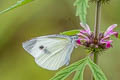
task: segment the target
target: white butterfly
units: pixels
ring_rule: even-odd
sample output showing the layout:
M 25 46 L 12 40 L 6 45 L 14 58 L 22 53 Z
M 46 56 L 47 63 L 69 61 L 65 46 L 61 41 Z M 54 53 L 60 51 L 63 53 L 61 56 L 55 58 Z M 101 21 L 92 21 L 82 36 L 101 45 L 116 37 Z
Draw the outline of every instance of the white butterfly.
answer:
M 61 67 L 66 64 L 67 66 L 69 63 L 71 54 L 73 50 L 76 45 L 76 39 L 78 39 L 78 36 L 73 36 L 57 35 L 47 35 L 49 36 L 44 36 L 35 38 L 29 41 L 24 42 L 23 44 L 23 48 L 35 58 L 35 62 L 40 66 L 46 69 L 51 70 L 56 70 L 60 68 Z

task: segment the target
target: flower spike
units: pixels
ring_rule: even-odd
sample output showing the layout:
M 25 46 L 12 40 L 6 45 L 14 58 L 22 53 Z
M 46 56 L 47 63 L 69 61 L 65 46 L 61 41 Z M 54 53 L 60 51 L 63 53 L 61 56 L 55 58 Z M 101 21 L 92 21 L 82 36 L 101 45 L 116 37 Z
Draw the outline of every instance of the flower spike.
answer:
M 112 44 L 113 40 L 110 40 L 110 38 L 112 35 L 116 35 L 114 36 L 118 37 L 118 32 L 112 30 L 117 27 L 117 24 L 114 24 L 109 27 L 104 33 L 100 33 L 99 36 L 99 40 L 96 41 L 94 38 L 94 34 L 95 33 L 91 32 L 90 27 L 86 24 L 80 23 L 80 24 L 83 28 L 85 30 L 80 30 L 80 33 L 76 35 L 80 36 L 79 37 L 77 41 L 76 41 L 78 45 L 83 46 L 84 46 L 90 50 L 96 50 L 94 49 L 99 50 L 100 48 L 100 52 L 101 51 L 105 49 L 111 48 L 112 46 Z

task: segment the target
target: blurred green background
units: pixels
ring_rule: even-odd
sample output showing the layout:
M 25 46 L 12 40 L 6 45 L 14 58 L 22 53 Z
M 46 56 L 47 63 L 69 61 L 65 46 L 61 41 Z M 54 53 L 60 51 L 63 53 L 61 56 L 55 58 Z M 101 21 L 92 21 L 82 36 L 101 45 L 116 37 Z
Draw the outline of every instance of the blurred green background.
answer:
M 39 67 L 34 61 L 33 57 L 26 52 L 22 47 L 22 42 L 23 42 L 32 38 L 44 35 L 53 34 L 57 34 L 64 31 L 69 30 L 82 28 L 79 25 L 79 21 L 78 17 L 75 16 L 75 9 L 73 5 L 74 0 L 36 0 L 26 5 L 13 10 L 6 13 L 2 15 L 0 15 L 0 80 L 47 80 L 54 76 L 57 71 L 49 71 Z M 102 69 L 108 78 L 108 80 L 120 80 L 120 40 L 118 39 L 114 39 L 114 47 L 105 52 L 105 54 L 100 54 L 99 59 L 99 64 Z M 110 25 L 116 23 L 120 26 L 120 0 L 111 0 L 111 3 L 104 5 L 103 4 L 102 11 L 101 31 L 103 31 Z M 83 48 L 80 47 L 76 49 L 73 52 L 70 63 L 72 63 L 76 61 L 85 57 L 86 56 L 85 51 Z M 88 18 L 87 16 L 88 23 L 91 27 L 92 31 L 93 30 L 94 20 L 94 14 L 95 4 L 91 3 L 88 12 Z M 5 9 L 14 4 L 18 0 L 0 0 L 0 10 L 1 10 Z M 87 67 L 84 74 L 84 80 L 90 80 L 91 78 L 91 73 L 88 67 Z M 66 80 L 71 80 L 72 75 Z M 120 31 L 120 27 L 115 30 Z

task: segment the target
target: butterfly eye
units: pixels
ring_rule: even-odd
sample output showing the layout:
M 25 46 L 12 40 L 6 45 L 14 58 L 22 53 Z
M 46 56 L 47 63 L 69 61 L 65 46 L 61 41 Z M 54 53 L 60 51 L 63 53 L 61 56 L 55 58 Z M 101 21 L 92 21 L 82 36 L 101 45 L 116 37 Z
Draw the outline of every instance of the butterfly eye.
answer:
M 42 45 L 38 48 L 43 49 L 45 47 Z

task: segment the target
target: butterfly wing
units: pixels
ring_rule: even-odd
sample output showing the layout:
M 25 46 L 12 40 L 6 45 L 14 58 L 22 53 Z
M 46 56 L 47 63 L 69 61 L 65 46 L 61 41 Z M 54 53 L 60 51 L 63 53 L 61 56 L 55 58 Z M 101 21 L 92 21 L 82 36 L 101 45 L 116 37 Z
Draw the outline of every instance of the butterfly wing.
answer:
M 40 66 L 47 69 L 52 70 L 56 70 L 66 64 L 66 66 L 69 62 L 72 51 L 74 47 L 74 43 L 72 41 L 70 37 L 61 35 L 48 35 L 50 36 L 45 36 L 36 38 L 31 40 L 24 43 L 23 44 L 23 48 L 35 58 L 35 62 Z M 40 49 L 40 46 L 43 46 L 44 48 L 45 49 Z

